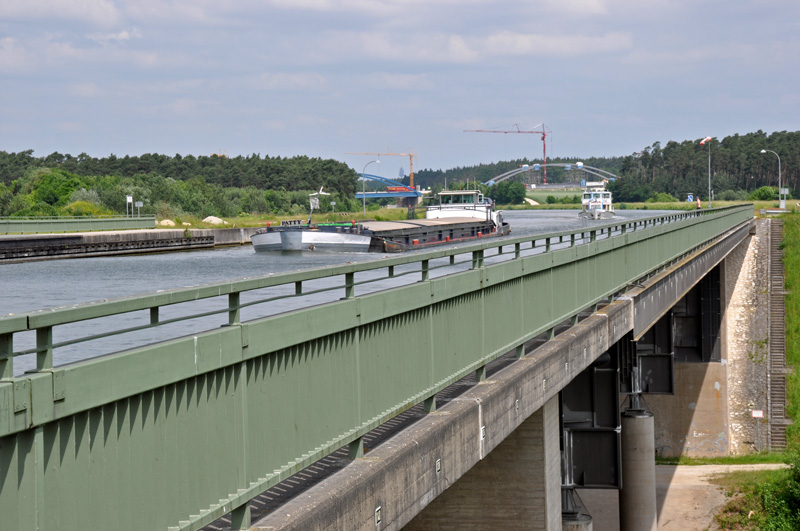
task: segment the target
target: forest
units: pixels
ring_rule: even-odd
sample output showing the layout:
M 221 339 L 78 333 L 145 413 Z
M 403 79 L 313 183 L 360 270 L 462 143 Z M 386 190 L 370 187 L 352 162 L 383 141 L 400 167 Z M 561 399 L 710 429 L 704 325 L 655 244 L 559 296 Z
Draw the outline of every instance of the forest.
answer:
M 57 152 L 36 158 L 31 150 L 14 153 L 0 151 L 0 216 L 39 216 L 125 214 L 127 194 L 144 204 L 140 213 L 168 217 L 185 215 L 230 217 L 246 214 L 296 214 L 308 212 L 308 193 L 323 187 L 333 195 L 324 197 L 323 210 L 330 209 L 335 201 L 339 211 L 355 211 L 360 208 L 354 194 L 360 187 L 358 172 L 340 161 L 302 156 L 289 157 L 212 155 L 208 156 L 146 154 L 134 156 L 96 158 L 83 153 L 77 156 Z M 777 132 L 769 134 L 758 132 L 713 139 L 701 146 L 699 140 L 656 142 L 629 156 L 556 158 L 549 163 L 573 163 L 578 161 L 620 176 L 610 184 L 616 202 L 641 202 L 663 198 L 685 199 L 688 193 L 707 199 L 710 160 L 711 186 L 716 200 L 772 199 L 764 194 L 777 196 L 778 172 L 776 155 L 761 150 L 771 150 L 780 156 L 783 186 L 796 198 L 800 176 L 800 132 Z M 507 182 L 489 187 L 480 184 L 509 170 L 542 162 L 535 159 L 519 159 L 442 170 L 422 169 L 415 174 L 415 184 L 434 191 L 478 186 L 499 204 L 518 204 L 524 199 L 524 188 L 520 182 Z M 548 167 L 548 183 L 575 182 L 591 176 L 557 167 Z M 543 177 L 541 170 L 528 172 L 519 179 L 538 184 Z M 409 178 L 398 179 L 407 184 Z

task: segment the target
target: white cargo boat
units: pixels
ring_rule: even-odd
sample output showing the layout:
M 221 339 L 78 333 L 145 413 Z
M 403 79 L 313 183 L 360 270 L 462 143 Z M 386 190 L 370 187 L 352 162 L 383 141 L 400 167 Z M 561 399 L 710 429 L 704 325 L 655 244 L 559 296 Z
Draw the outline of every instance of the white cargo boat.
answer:
M 606 189 L 605 181 L 587 182 L 582 195 L 581 204 L 582 208 L 579 216 L 592 219 L 609 219 L 613 217 L 615 213 L 612 201 L 612 193 Z

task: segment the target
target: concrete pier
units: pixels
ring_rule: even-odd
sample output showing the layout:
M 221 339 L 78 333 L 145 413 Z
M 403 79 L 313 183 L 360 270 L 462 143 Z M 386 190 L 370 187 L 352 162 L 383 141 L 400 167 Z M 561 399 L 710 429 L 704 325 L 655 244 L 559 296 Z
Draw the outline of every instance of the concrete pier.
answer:
M 619 492 L 620 531 L 657 531 L 657 521 L 654 436 L 654 419 L 652 413 L 637 409 L 629 409 L 622 414 L 622 475 L 623 487 Z
M 533 529 L 550 530 L 561 529 L 559 422 L 558 398 L 552 398 L 524 422 L 497 447 L 460 479 L 441 494 L 404 528 L 410 530 L 480 529 L 528 530 Z

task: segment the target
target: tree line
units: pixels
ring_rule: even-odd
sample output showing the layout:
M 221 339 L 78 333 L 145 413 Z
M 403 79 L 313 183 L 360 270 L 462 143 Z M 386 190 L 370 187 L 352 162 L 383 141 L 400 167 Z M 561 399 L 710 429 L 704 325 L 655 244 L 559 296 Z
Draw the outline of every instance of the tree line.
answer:
M 77 156 L 55 152 L 43 157 L 35 157 L 32 150 L 13 153 L 0 151 L 0 215 L 68 215 L 126 212 L 126 196 L 131 195 L 145 205 L 141 213 L 167 217 L 188 214 L 204 217 L 208 215 L 231 217 L 245 213 L 292 214 L 307 212 L 308 193 L 323 187 L 335 195 L 323 197 L 322 206 L 327 210 L 335 200 L 340 211 L 358 211 L 354 194 L 359 190 L 358 173 L 340 161 L 302 156 L 288 158 L 253 155 L 237 157 L 147 154 L 134 156 L 96 158 L 83 153 Z M 701 146 L 698 140 L 658 142 L 626 157 L 552 158 L 549 163 L 574 163 L 580 161 L 620 176 L 609 185 L 618 202 L 639 202 L 667 197 L 684 200 L 689 193 L 707 200 L 710 153 L 711 185 L 716 200 L 772 199 L 777 196 L 777 159 L 769 150 L 781 156 L 782 186 L 790 189 L 795 197 L 800 186 L 800 132 L 777 132 L 770 134 L 761 131 L 715 139 Z M 499 204 L 517 204 L 525 198 L 522 182 L 541 183 L 544 171 L 532 169 L 539 161 L 527 158 L 441 170 L 423 169 L 415 174 L 415 183 L 436 192 L 444 188 L 479 188 Z M 579 171 L 552 166 L 548 168 L 548 183 L 573 182 L 594 177 Z M 527 164 L 532 170 L 515 178 L 514 182 L 489 187 L 479 184 Z M 398 179 L 407 185 L 408 177 Z
M 792 196 L 797 197 L 800 190 L 800 132 L 775 132 L 769 135 L 760 130 L 754 133 L 716 138 L 700 146 L 700 140 L 670 141 L 663 145 L 656 142 L 636 153 L 617 157 L 561 157 L 550 159 L 549 163 L 573 164 L 580 161 L 589 166 L 605 170 L 620 177 L 608 185 L 614 193 L 614 200 L 622 202 L 642 202 L 668 196 L 684 201 L 688 194 L 708 199 L 709 157 L 710 152 L 711 186 L 715 199 L 725 200 L 768 200 L 777 197 L 778 175 L 778 159 L 771 153 L 761 153 L 761 149 L 773 151 L 781 158 L 781 186 L 789 189 Z M 415 176 L 415 181 L 425 186 L 433 186 L 456 181 L 486 182 L 508 171 L 527 165 L 541 164 L 541 160 L 524 158 L 514 160 L 441 170 L 421 170 Z M 558 167 L 548 167 L 547 176 L 548 183 L 577 182 L 583 179 L 596 180 L 595 176 Z M 540 168 L 518 175 L 513 179 L 539 184 L 543 179 L 543 172 Z
M 624 158 L 621 168 L 621 179 L 611 185 L 615 200 L 633 202 L 644 201 L 658 193 L 667 193 L 684 200 L 689 193 L 707 200 L 709 184 L 709 154 L 711 187 L 715 199 L 768 199 L 777 198 L 778 174 L 778 158 L 772 153 L 761 153 L 761 149 L 773 151 L 780 157 L 782 187 L 789 188 L 792 196 L 796 197 L 800 181 L 800 132 L 776 132 L 768 135 L 760 130 L 754 133 L 724 137 L 720 140 L 715 138 L 701 146 L 700 139 L 678 143 L 672 140 L 663 146 L 657 142 L 639 152 Z M 764 197 L 766 187 L 770 190 L 769 197 Z
M 113 154 L 102 158 L 95 158 L 83 153 L 77 156 L 55 152 L 43 157 L 34 157 L 32 149 L 17 153 L 0 152 L 0 183 L 8 185 L 12 182 L 25 176 L 26 172 L 39 168 L 59 169 L 80 176 L 104 176 L 133 177 L 139 175 L 158 175 L 165 178 L 181 181 L 198 178 L 209 184 L 227 188 L 233 187 L 291 191 L 304 190 L 317 190 L 322 186 L 349 195 L 355 195 L 358 174 L 351 168 L 340 161 L 302 156 L 285 158 L 254 155 L 229 157 L 223 155 L 193 156 L 151 154 L 118 157 Z

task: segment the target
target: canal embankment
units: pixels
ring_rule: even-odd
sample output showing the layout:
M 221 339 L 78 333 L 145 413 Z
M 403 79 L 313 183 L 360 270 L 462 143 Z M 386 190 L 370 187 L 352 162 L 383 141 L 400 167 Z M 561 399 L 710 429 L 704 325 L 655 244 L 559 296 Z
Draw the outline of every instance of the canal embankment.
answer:
M 157 229 L 104 231 L 49 234 L 20 234 L 0 235 L 0 262 L 9 261 L 24 261 L 146 253 L 203 249 L 218 247 L 251 244 L 250 237 L 258 227 L 246 228 L 194 229 Z

